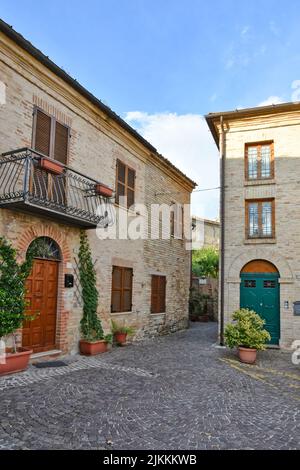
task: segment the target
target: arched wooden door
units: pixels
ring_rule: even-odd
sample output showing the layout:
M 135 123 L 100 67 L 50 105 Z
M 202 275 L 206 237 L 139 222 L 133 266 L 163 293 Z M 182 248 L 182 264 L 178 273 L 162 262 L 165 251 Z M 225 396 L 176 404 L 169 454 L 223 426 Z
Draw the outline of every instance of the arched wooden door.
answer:
M 265 321 L 265 329 L 270 333 L 271 337 L 270 344 L 278 345 L 280 338 L 280 305 L 279 274 L 276 268 L 273 264 L 263 260 L 256 260 L 245 265 L 241 272 L 240 301 L 241 308 L 248 308 L 257 312 Z
M 22 343 L 23 347 L 32 348 L 35 353 L 39 352 L 48 351 L 56 348 L 56 328 L 57 306 L 58 283 L 59 255 L 59 250 L 54 241 L 46 237 L 42 237 L 34 241 L 31 248 L 35 257 L 33 264 L 32 270 L 26 282 L 26 286 L 27 292 L 26 297 L 28 304 L 27 311 L 28 315 L 35 315 L 36 319 L 24 323 L 22 333 Z

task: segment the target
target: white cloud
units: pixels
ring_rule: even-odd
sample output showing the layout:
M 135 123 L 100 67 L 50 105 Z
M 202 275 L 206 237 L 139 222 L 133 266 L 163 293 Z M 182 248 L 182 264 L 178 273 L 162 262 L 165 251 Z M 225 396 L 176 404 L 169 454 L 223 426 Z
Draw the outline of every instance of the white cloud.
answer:
M 168 159 L 189 177 L 198 183 L 199 187 L 195 189 L 215 187 L 219 186 L 219 170 L 218 151 L 212 137 L 204 118 L 200 115 L 194 114 L 179 115 L 175 113 L 164 113 L 150 114 L 139 111 L 132 111 L 125 114 L 125 120 L 134 127 Z M 192 199 L 192 210 L 195 215 L 210 218 L 214 218 L 218 216 L 219 202 L 219 190 L 201 192 L 193 194 Z
M 241 37 L 242 37 L 246 36 L 250 29 L 250 26 L 248 25 L 246 25 L 242 28 L 241 33 Z
M 272 95 L 274 96 L 270 96 L 265 100 L 259 103 L 257 106 L 266 106 L 274 104 L 279 104 L 284 102 L 283 98 L 275 95 L 276 96 Z

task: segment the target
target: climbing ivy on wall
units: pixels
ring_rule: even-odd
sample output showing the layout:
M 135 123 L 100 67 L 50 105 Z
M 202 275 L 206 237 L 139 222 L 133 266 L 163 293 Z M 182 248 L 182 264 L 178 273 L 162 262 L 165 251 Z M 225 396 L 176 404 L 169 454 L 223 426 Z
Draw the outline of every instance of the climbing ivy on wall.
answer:
M 96 273 L 93 265 L 91 252 L 88 239 L 86 232 L 82 230 L 80 234 L 79 265 L 79 269 L 80 281 L 82 289 L 83 312 L 83 316 L 81 320 L 81 331 L 83 339 L 90 341 L 95 341 L 104 339 L 104 333 L 102 327 L 101 321 L 97 314 L 98 302 L 98 292 L 96 284 Z

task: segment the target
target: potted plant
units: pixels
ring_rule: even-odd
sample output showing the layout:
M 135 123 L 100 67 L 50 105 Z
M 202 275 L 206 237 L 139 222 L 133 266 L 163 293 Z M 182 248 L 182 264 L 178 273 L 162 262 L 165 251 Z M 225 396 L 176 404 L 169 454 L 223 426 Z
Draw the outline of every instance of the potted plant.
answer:
M 21 371 L 27 368 L 32 350 L 16 346 L 16 330 L 22 327 L 23 322 L 32 320 L 35 316 L 30 316 L 25 313 L 27 304 L 25 283 L 27 278 L 31 271 L 33 258 L 29 254 L 23 263 L 19 264 L 17 261 L 17 252 L 5 238 L 0 237 L 0 338 L 2 346 L 2 353 L 0 359 L 0 375 Z M 11 339 L 11 346 L 5 348 L 6 340 Z
M 246 363 L 251 364 L 255 363 L 258 350 L 264 350 L 267 342 L 271 339 L 270 334 L 263 328 L 265 323 L 265 322 L 255 311 L 243 308 L 234 312 L 233 316 L 232 316 L 234 323 L 227 325 L 225 331 L 225 342 L 228 347 L 231 348 L 237 347 L 240 361 Z
M 79 345 L 81 354 L 88 355 L 93 355 L 106 352 L 108 348 L 108 344 L 112 342 L 112 334 L 104 335 L 101 321 L 97 313 L 98 305 L 98 292 L 96 284 L 96 274 L 92 260 L 91 252 L 86 232 L 81 231 L 80 238 L 79 261 L 79 269 L 80 281 L 82 289 L 83 311 L 83 316 L 80 323 L 82 339 L 80 340 Z
M 135 331 L 132 327 L 119 325 L 114 321 L 112 319 L 112 331 L 114 338 L 115 342 L 119 345 L 123 345 L 125 344 L 127 339 L 127 335 L 133 335 Z

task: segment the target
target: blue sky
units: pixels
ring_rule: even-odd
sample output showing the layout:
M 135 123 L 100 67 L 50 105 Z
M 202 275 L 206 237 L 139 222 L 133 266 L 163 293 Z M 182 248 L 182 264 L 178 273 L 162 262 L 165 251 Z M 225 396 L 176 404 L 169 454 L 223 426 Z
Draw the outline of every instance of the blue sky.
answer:
M 201 115 L 209 112 L 253 106 L 266 102 L 289 101 L 298 89 L 296 80 L 300 79 L 300 1 L 259 0 L 243 1 L 227 0 L 210 2 L 199 0 L 101 0 L 43 2 L 35 0 L 1 0 L 1 17 L 119 114 L 125 118 L 180 168 L 199 183 L 200 188 L 218 185 L 218 171 L 217 152 Z M 218 209 L 218 191 L 199 194 L 193 198 L 193 212 L 208 217 L 216 217 Z

